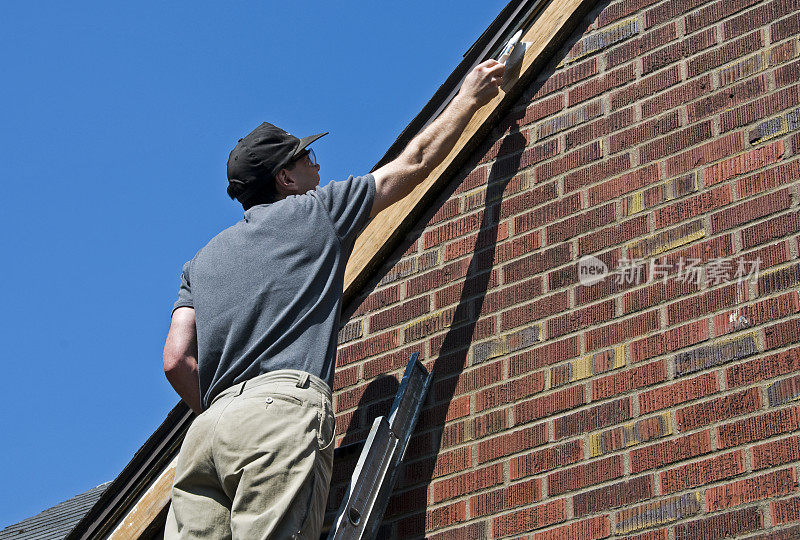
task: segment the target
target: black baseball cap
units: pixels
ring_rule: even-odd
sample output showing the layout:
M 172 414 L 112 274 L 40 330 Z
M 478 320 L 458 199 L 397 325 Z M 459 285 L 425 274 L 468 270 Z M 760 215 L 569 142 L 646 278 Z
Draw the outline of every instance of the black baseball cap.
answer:
M 296 159 L 302 156 L 307 147 L 312 143 L 329 132 L 322 133 L 301 138 L 299 138 L 265 121 L 245 137 L 240 139 L 230 154 L 227 164 L 227 175 L 229 184 L 245 185 L 246 189 L 235 198 L 243 202 L 263 187 L 266 182 L 271 181 L 280 170 Z

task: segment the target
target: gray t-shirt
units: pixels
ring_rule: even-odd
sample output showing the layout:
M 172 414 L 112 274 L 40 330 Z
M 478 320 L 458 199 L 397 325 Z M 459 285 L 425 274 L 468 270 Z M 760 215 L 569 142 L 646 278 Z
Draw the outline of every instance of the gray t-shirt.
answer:
M 245 211 L 244 219 L 218 234 L 183 267 L 179 296 L 172 310 L 184 306 L 194 307 L 196 320 L 200 387 L 204 408 L 224 389 L 264 373 L 280 369 L 296 369 L 315 375 L 332 385 L 345 267 L 356 238 L 367 222 L 375 194 L 375 179 L 370 174 L 340 182 L 332 182 L 304 195 L 292 196 L 274 203 L 254 206 Z

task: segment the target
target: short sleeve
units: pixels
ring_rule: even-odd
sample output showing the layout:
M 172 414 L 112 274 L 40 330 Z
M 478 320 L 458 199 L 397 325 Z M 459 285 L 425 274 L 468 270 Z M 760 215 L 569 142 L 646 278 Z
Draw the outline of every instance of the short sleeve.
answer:
M 178 300 L 174 303 L 172 311 L 180 307 L 194 307 L 191 294 L 190 270 L 192 261 L 187 261 L 184 265 L 181 273 L 180 284 L 178 295 Z
M 375 194 L 375 181 L 371 173 L 361 177 L 351 177 L 344 181 L 336 182 L 331 182 L 317 190 L 317 194 L 328 212 L 335 230 L 342 242 L 346 244 L 352 243 L 366 224 L 372 208 Z

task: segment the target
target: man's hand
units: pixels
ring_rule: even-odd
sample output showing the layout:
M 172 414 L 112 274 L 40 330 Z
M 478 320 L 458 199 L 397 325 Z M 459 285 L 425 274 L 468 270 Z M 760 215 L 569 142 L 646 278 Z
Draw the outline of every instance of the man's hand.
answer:
M 477 110 L 488 103 L 498 94 L 505 65 L 490 59 L 476 66 L 466 77 L 458 93 L 440 116 L 410 141 L 407 146 L 396 159 L 373 172 L 376 184 L 376 192 L 371 213 L 371 217 L 406 196 L 442 162 L 454 147 L 464 129 Z
M 480 108 L 490 102 L 498 93 L 499 89 L 505 69 L 505 64 L 500 63 L 493 59 L 489 59 L 475 67 L 466 77 L 460 89 L 458 94 L 466 99 L 470 99 L 474 100 L 476 104 L 476 108 Z

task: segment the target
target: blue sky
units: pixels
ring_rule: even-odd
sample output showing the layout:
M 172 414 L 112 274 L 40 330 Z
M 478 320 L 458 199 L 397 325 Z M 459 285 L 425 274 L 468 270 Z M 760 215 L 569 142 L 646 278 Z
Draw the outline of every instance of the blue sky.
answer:
M 459 62 L 462 55 L 506 4 L 501 0 L 453 2 L 135 2 L 15 2 L 5 5 L 0 30 L 0 60 L 5 81 L 0 87 L 3 109 L 0 148 L 5 193 L 0 200 L 1 295 L 0 336 L 3 346 L 3 389 L 0 393 L 0 527 L 12 524 L 116 476 L 177 401 L 161 370 L 161 353 L 182 265 L 214 234 L 241 218 L 241 207 L 226 197 L 225 161 L 234 143 L 262 121 L 270 121 L 299 136 L 330 130 L 331 134 L 314 145 L 324 181 L 367 173 Z

